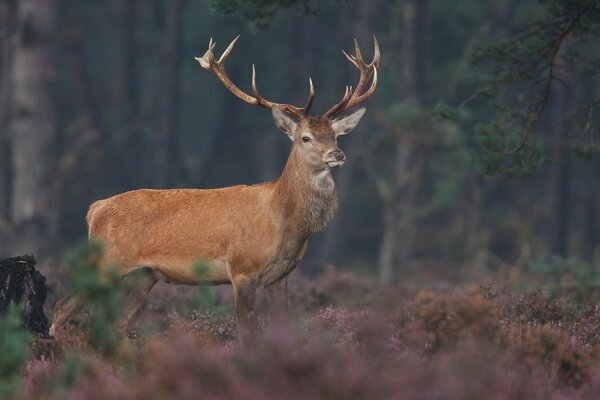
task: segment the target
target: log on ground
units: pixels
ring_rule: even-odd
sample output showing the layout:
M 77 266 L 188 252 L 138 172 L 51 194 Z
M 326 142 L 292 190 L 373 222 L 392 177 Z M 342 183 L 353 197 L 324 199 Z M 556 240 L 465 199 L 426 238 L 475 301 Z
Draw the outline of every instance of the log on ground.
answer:
M 35 334 L 40 338 L 49 338 L 48 331 L 48 318 L 45 316 L 43 308 L 47 294 L 46 279 L 40 272 L 35 269 L 36 261 L 33 256 L 24 256 L 0 259 L 0 314 L 6 313 L 11 305 L 14 304 L 20 308 L 24 326 Z

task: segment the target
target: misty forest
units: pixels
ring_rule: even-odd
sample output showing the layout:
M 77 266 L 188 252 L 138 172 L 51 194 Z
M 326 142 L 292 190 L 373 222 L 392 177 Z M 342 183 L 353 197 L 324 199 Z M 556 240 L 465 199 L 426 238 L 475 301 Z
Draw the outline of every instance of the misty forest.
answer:
M 130 399 L 198 398 L 217 399 L 600 399 L 600 197 L 600 0 L 145 0 L 0 0 L 0 399 Z

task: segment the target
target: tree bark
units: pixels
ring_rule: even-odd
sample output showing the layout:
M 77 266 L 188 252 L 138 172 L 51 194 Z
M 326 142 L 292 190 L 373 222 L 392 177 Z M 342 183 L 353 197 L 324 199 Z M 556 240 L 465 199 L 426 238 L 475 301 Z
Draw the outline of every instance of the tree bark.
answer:
M 45 277 L 38 272 L 35 268 L 36 262 L 32 256 L 21 256 L 12 258 L 0 259 L 0 314 L 6 313 L 11 305 L 18 305 L 21 310 L 21 316 L 25 327 L 42 338 L 48 338 L 48 320 L 44 313 L 43 308 L 47 293 Z
M 23 252 L 33 252 L 39 256 L 50 249 L 58 231 L 58 212 L 57 189 L 53 179 L 55 168 L 55 122 L 49 90 L 49 84 L 54 78 L 54 61 L 52 43 L 55 37 L 55 29 L 57 0 L 20 0 L 17 7 L 17 34 L 11 68 L 12 80 L 12 88 L 10 126 L 10 138 L 12 149 L 12 160 L 13 186 L 11 202 L 11 219 L 16 230 L 15 234 L 14 251 Z
M 156 151 L 156 177 L 155 186 L 161 188 L 171 187 L 174 182 L 174 178 L 177 167 L 177 142 L 180 95 L 179 83 L 180 79 L 181 49 L 181 38 L 183 27 L 183 12 L 185 5 L 185 0 L 172 0 L 169 4 L 169 20 L 167 26 L 166 42 L 167 52 L 167 64 L 166 68 L 164 116 L 162 131 L 158 131 L 158 137 Z
M 430 149 L 430 140 L 427 136 L 425 127 L 426 123 L 424 112 L 420 111 L 420 115 L 410 128 L 393 127 L 396 137 L 396 146 L 394 164 L 394 174 L 391 181 L 389 198 L 386 199 L 384 215 L 384 235 L 380 246 L 378 266 L 379 284 L 386 285 L 394 280 L 398 264 L 404 268 L 410 256 L 412 240 L 416 231 L 416 221 L 419 216 L 418 203 L 418 196 L 425 168 L 424 162 Z M 403 83 L 406 99 L 413 102 L 416 107 L 422 108 L 425 102 L 424 95 L 426 83 L 427 48 L 429 3 L 427 0 L 408 0 L 405 4 L 403 10 L 404 28 L 402 37 L 404 45 L 403 55 L 404 75 Z

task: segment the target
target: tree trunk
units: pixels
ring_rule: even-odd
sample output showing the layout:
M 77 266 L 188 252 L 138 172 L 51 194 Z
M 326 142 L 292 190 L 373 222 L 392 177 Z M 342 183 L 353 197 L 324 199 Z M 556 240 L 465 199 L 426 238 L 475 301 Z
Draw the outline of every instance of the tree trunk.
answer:
M 569 195 L 571 168 L 569 141 L 569 128 L 566 114 L 569 110 L 571 95 L 572 74 L 566 65 L 558 65 L 557 70 L 557 79 L 552 84 L 553 93 L 552 132 L 552 141 L 551 146 L 553 157 L 558 162 L 549 168 L 548 195 L 549 203 L 548 246 L 551 253 L 565 258 L 568 254 L 568 221 L 570 208 Z M 564 52 L 570 44 L 570 39 L 566 39 L 561 45 L 560 53 Z
M 72 66 L 72 74 L 75 85 L 78 101 L 86 115 L 86 123 L 69 144 L 68 148 L 60 155 L 56 177 L 60 185 L 64 184 L 74 170 L 81 168 L 82 163 L 86 163 L 95 174 L 89 178 L 97 180 L 104 169 L 99 167 L 102 159 L 106 154 L 106 146 L 109 139 L 102 115 L 101 107 L 97 103 L 94 98 L 92 80 L 88 66 L 85 59 L 80 30 L 74 17 L 67 12 L 62 14 L 64 35 L 64 40 L 69 53 L 69 60 Z M 95 151 L 89 151 L 92 146 Z
M 598 206 L 600 203 L 600 189 L 598 183 L 600 180 L 600 161 L 597 154 L 589 162 L 590 171 L 587 180 L 588 181 L 584 217 L 584 233 L 583 237 L 584 253 L 584 257 L 591 262 L 594 262 L 599 255 L 598 251 L 599 250 L 600 233 L 598 230 L 600 226 L 600 214 L 598 211 Z
M 475 172 L 471 174 L 469 181 L 465 213 L 466 213 L 465 224 L 465 250 L 464 259 L 471 269 L 480 269 L 485 267 L 486 263 L 486 236 L 484 231 L 481 216 L 484 196 L 486 185 L 484 178 L 480 173 Z
M 394 165 L 394 175 L 391 182 L 391 190 L 385 205 L 384 220 L 384 233 L 379 252 L 378 273 L 380 283 L 386 285 L 394 279 L 396 264 L 405 265 L 409 258 L 413 238 L 416 231 L 416 221 L 419 215 L 418 204 L 418 195 L 425 168 L 424 161 L 430 148 L 429 139 L 426 135 L 424 110 L 420 110 L 420 115 L 410 128 L 393 127 L 396 137 L 396 147 Z M 404 73 L 403 85 L 406 99 L 413 102 L 415 106 L 421 109 L 424 104 L 424 93 L 426 81 L 428 17 L 428 0 L 408 0 L 405 4 L 403 10 L 404 28 L 402 37 L 404 45 L 403 57 Z
M 164 117 L 162 131 L 158 130 L 156 161 L 155 186 L 160 188 L 173 187 L 174 179 L 177 168 L 177 141 L 180 95 L 180 89 L 179 85 L 181 57 L 181 36 L 183 28 L 183 12 L 185 4 L 185 0 L 172 0 L 169 4 L 169 20 L 167 26 L 166 42 L 167 52 L 167 63 L 166 67 Z
M 386 285 L 392 282 L 396 276 L 396 264 L 400 263 L 403 267 L 408 257 L 415 231 L 415 221 L 417 217 L 416 202 L 422 171 L 422 159 L 418 153 L 420 147 L 418 133 L 414 131 L 405 131 L 396 127 L 396 143 L 394 159 L 394 175 L 391 187 L 389 198 L 385 199 L 384 226 L 384 235 L 380 246 L 378 272 L 380 284 Z
M 137 77 L 139 72 L 138 61 L 138 51 L 137 53 L 138 42 L 137 38 L 140 18 L 140 0 L 126 0 L 125 3 L 124 62 L 124 85 L 125 91 L 124 120 L 127 139 L 126 143 L 140 143 L 139 135 L 141 131 L 139 113 L 140 115 L 139 87 Z M 128 172 L 127 182 L 127 186 L 131 186 L 136 182 L 141 181 L 144 176 L 143 157 L 142 151 L 143 146 L 138 145 L 130 146 L 128 153 L 129 160 L 126 164 L 131 166 L 123 172 Z
M 23 256 L 5 259 L 0 259 L 0 314 L 6 313 L 11 305 L 16 305 L 20 307 L 22 320 L 25 327 L 39 336 L 37 337 L 48 338 L 48 320 L 44 313 L 43 308 L 47 293 L 45 277 L 33 267 L 37 264 L 35 260 L 32 256 Z
M 67 29 L 67 43 L 71 56 L 75 80 L 77 83 L 77 94 L 86 114 L 90 128 L 94 131 L 96 142 L 103 142 L 107 140 L 105 128 L 99 107 L 94 100 L 94 96 L 92 92 L 92 80 L 85 59 L 81 41 L 81 36 L 74 19 L 69 16 L 65 22 Z
M 14 251 L 33 252 L 39 256 L 50 250 L 58 230 L 58 212 L 57 189 L 53 179 L 55 168 L 55 120 L 48 86 L 55 75 L 52 43 L 55 39 L 56 0 L 20 0 L 17 8 L 18 30 L 11 67 L 12 87 L 10 126 L 13 182 L 12 180 L 11 219 L 16 230 L 15 235 Z
M 0 255 L 8 251 L 6 244 L 8 240 L 9 232 L 9 222 L 10 168 L 10 144 L 7 128 L 10 100 L 9 101 L 10 86 L 10 61 L 12 58 L 10 53 L 12 36 L 10 30 L 12 18 L 11 9 L 8 2 L 0 2 Z

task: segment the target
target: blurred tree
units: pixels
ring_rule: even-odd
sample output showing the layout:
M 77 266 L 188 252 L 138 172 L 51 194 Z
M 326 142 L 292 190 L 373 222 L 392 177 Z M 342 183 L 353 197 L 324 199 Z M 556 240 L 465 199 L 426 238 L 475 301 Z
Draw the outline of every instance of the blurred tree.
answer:
M 218 165 L 222 155 L 219 149 L 227 148 L 229 140 L 232 140 L 230 132 L 241 132 L 246 133 L 241 118 L 232 118 L 232 115 L 240 115 L 243 113 L 242 109 L 247 106 L 234 96 L 224 92 L 220 99 L 222 104 L 220 114 L 216 124 L 217 130 L 214 138 L 210 143 L 211 149 L 207 152 L 205 152 L 206 156 L 201 160 L 197 171 L 202 173 L 200 185 L 204 187 L 216 185 L 217 184 L 213 181 L 216 177 L 211 172 L 217 169 L 214 165 Z M 227 65 L 228 75 L 233 82 L 240 82 L 241 76 L 248 76 L 241 73 L 241 65 L 238 63 L 232 63 Z
M 0 243 L 6 243 L 6 238 L 8 235 L 9 223 L 9 192 L 10 194 L 9 179 L 10 162 L 9 153 L 9 139 L 7 133 L 7 121 L 9 102 L 9 85 L 11 81 L 9 71 L 9 67 L 11 58 L 9 37 L 13 11 L 10 7 L 10 3 L 3 0 L 0 4 Z M 0 244 L 0 254 L 4 253 L 5 249 Z
M 268 28 L 272 23 L 276 15 L 285 10 L 292 8 L 297 8 L 306 13 L 316 13 L 319 9 L 319 1 L 313 0 L 211 0 L 211 5 L 213 9 L 226 15 L 235 15 L 239 16 L 257 28 L 262 29 Z
M 61 190 L 61 246 L 66 246 L 85 234 L 85 210 L 91 201 L 143 186 L 177 186 L 212 187 L 271 179 L 280 172 L 290 144 L 275 128 L 266 112 L 242 104 L 192 60 L 202 53 L 210 36 L 218 40 L 220 51 L 235 34 L 242 33 L 242 42 L 227 63 L 232 80 L 249 90 L 251 62 L 257 63 L 258 83 L 268 97 L 300 104 L 306 99 L 306 77 L 312 76 L 317 91 L 315 113 L 339 100 L 342 86 L 355 81 L 355 71 L 338 52 L 356 35 L 368 59 L 373 32 L 377 35 L 383 55 L 376 95 L 366 104 L 369 111 L 356 132 L 339 140 L 349 163 L 334 173 L 341 206 L 334 220 L 313 244 L 303 264 L 318 269 L 326 262 L 370 268 L 380 252 L 380 271 L 417 271 L 408 266 L 444 266 L 444 272 L 484 265 L 527 264 L 526 258 L 551 251 L 550 234 L 569 234 L 557 242 L 568 243 L 570 252 L 592 257 L 598 241 L 598 165 L 573 158 L 552 168 L 534 170 L 535 166 L 552 159 L 565 160 L 571 149 L 582 157 L 597 155 L 594 130 L 598 97 L 597 61 L 600 57 L 596 28 L 598 1 L 514 0 L 442 2 L 338 0 L 318 1 L 213 0 L 209 2 L 117 0 L 98 3 L 76 0 L 61 0 L 61 24 L 53 40 L 61 50 L 58 68 L 47 64 L 55 73 L 51 100 L 55 106 L 56 146 L 46 143 L 44 158 L 60 150 L 56 168 L 44 168 Z M 16 58 L 5 53 L 20 42 L 5 38 L 19 20 L 16 16 L 0 22 L 2 50 L 0 66 L 0 138 L 0 174 L 0 220 L 9 220 L 16 171 L 5 154 L 8 150 L 9 107 L 14 77 L 9 74 Z M 555 79 L 567 64 L 578 86 L 566 89 L 567 116 L 558 115 L 561 84 L 552 84 L 546 107 L 534 120 L 527 144 L 519 148 L 532 108 L 541 101 L 551 64 Z M 574 44 L 549 62 L 550 52 L 562 34 L 570 29 Z M 457 104 L 475 93 L 486 101 L 466 101 L 454 112 L 442 104 L 432 108 L 433 101 Z M 22 0 L 0 0 L 0 17 L 8 10 Z M 510 180 L 482 176 L 486 173 L 514 174 Z M 412 13 L 427 4 L 422 23 Z M 553 140 L 559 124 L 564 124 L 560 140 Z M 555 206 L 568 199 L 572 207 Z M 480 72 L 489 73 L 481 86 Z M 429 118 L 433 113 L 454 118 Z M 523 171 L 532 173 L 526 177 L 515 176 Z M 474 64 L 468 62 L 474 47 Z M 174 21 L 179 7 L 180 23 Z M 219 12 L 206 12 L 209 5 Z
M 406 268 L 406 262 L 409 257 L 416 226 L 416 220 L 423 214 L 423 209 L 418 203 L 419 188 L 423 183 L 425 163 L 429 156 L 431 140 L 428 136 L 425 109 L 425 99 L 427 75 L 429 0 L 406 0 L 399 14 L 403 19 L 402 37 L 403 41 L 403 79 L 405 103 L 400 106 L 411 111 L 412 121 L 403 120 L 404 128 L 396 124 L 393 128 L 396 143 L 393 166 L 393 173 L 385 201 L 385 208 L 383 224 L 384 230 L 379 252 L 378 273 L 380 283 L 387 284 L 392 282 L 397 268 Z
M 68 9 L 62 12 L 64 24 L 63 36 L 64 46 L 67 51 L 73 74 L 73 85 L 75 86 L 77 102 L 81 107 L 82 117 L 76 133 L 73 138 L 68 138 L 65 145 L 66 149 L 60 156 L 58 161 L 57 174 L 58 185 L 63 187 L 74 172 L 79 167 L 93 154 L 89 163 L 96 165 L 101 159 L 107 149 L 108 134 L 103 117 L 101 107 L 94 94 L 93 82 L 89 64 L 86 60 L 81 29 L 78 25 L 77 20 L 72 11 Z
M 591 160 L 590 172 L 587 178 L 587 188 L 585 210 L 585 216 L 583 225 L 584 231 L 582 235 L 585 239 L 584 257 L 590 261 L 597 260 L 600 256 L 600 213 L 598 207 L 600 203 L 600 185 L 597 184 L 600 182 L 600 159 Z
M 140 21 L 141 17 L 141 4 L 140 0 L 125 0 L 124 7 L 125 20 L 124 24 L 123 71 L 123 85 L 125 89 L 124 110 L 125 108 L 124 121 L 126 132 L 127 142 L 132 143 L 140 142 L 142 131 L 142 122 L 140 119 L 140 89 L 138 80 L 141 70 L 139 64 L 141 25 Z M 137 146 L 129 146 L 128 152 L 129 162 L 132 166 L 133 171 L 129 171 L 130 175 L 138 182 L 143 180 L 143 163 L 142 156 L 143 146 L 139 145 Z
M 11 109 L 9 125 L 12 156 L 12 180 L 11 219 L 16 231 L 14 236 L 15 246 L 13 250 L 19 253 L 34 253 L 38 256 L 51 248 L 58 231 L 58 194 L 54 179 L 55 167 L 55 146 L 56 132 L 53 105 L 49 90 L 49 86 L 55 78 L 53 46 L 56 35 L 57 2 L 53 0 L 19 0 L 17 4 L 17 29 L 11 67 L 12 82 Z
M 551 84 L 553 93 L 552 100 L 552 105 L 551 152 L 552 158 L 559 161 L 550 167 L 548 187 L 549 201 L 548 247 L 551 253 L 564 257 L 568 256 L 569 219 L 570 197 L 571 163 L 568 144 L 570 128 L 567 115 L 570 110 L 573 99 L 571 88 L 574 80 L 570 66 L 561 61 L 563 54 L 569 50 L 571 43 L 566 37 L 560 44 L 557 54 L 555 78 Z
M 183 23 L 183 16 L 185 4 L 185 0 L 174 0 L 169 2 L 168 19 L 166 38 L 166 60 L 164 110 L 162 130 L 158 130 L 158 139 L 156 148 L 155 177 L 155 187 L 163 188 L 172 187 L 178 164 L 177 137 L 179 126 L 180 88 L 180 71 Z
M 576 69 L 594 78 L 600 71 L 597 46 L 589 46 L 600 34 L 598 27 L 600 23 L 600 0 L 548 0 L 541 2 L 542 10 L 532 15 L 539 16 L 523 28 L 513 32 L 507 37 L 479 47 L 473 54 L 473 61 L 488 68 L 486 76 L 476 95 L 489 100 L 496 111 L 490 121 L 480 125 L 478 132 L 479 147 L 476 158 L 488 174 L 507 174 L 529 172 L 535 167 L 550 161 L 548 149 L 545 145 L 550 137 L 537 137 L 549 131 L 540 124 L 554 88 L 558 88 L 555 82 L 560 80 L 561 60 L 569 60 Z M 567 137 L 569 142 L 578 136 L 593 138 L 593 127 L 586 125 L 585 120 L 594 116 L 600 98 L 596 95 L 581 107 L 579 118 L 582 122 L 583 132 L 577 132 L 570 129 Z M 593 148 L 593 140 L 585 141 L 574 148 L 577 155 L 588 155 Z M 564 42 L 572 42 L 567 51 L 562 51 Z
M 584 183 L 587 187 L 585 194 L 583 220 L 583 231 L 580 235 L 584 240 L 583 256 L 589 261 L 600 260 L 600 212 L 599 208 L 600 200 L 600 163 L 600 157 L 595 157 L 588 161 L 589 165 L 586 165 L 588 172 L 587 174 L 579 174 L 584 176 Z M 584 78 L 580 76 L 579 89 L 584 92 L 585 100 L 583 100 L 588 102 L 593 99 L 597 92 L 598 88 L 598 83 Z M 571 209 L 576 212 L 576 206 Z

